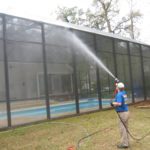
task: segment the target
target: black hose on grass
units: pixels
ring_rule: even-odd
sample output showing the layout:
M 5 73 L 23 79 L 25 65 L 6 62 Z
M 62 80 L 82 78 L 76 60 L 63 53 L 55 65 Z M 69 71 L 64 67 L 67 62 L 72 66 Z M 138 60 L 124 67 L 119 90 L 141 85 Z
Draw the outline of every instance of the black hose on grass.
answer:
M 141 141 L 142 140 L 149 135 L 150 135 L 150 131 L 145 134 L 145 135 L 140 138 L 138 138 L 132 135 L 130 131 L 128 129 L 123 121 L 118 113 L 116 112 L 119 118 L 123 124 L 126 130 L 132 139 L 136 141 L 137 142 Z M 103 128 L 105 129 L 101 129 L 92 133 L 87 135 L 88 136 L 85 136 L 78 140 L 76 149 L 79 150 L 80 148 L 80 144 L 83 140 L 96 134 L 103 131 L 107 131 L 108 129 L 111 130 L 114 128 Z
M 77 150 L 81 149 L 80 148 L 80 144 L 82 140 L 83 142 L 83 140 L 92 136 L 98 133 L 103 131 L 112 130 L 114 128 L 109 128 L 111 127 L 107 128 L 109 127 L 102 129 L 101 129 L 94 132 L 86 136 L 85 136 L 78 140 L 77 145 Z
M 149 135 L 150 135 L 150 131 L 145 134 L 145 135 L 140 138 L 138 138 L 134 136 L 133 135 L 128 129 L 123 121 L 118 113 L 116 112 L 120 120 L 128 133 L 132 139 L 138 142 L 142 140 Z

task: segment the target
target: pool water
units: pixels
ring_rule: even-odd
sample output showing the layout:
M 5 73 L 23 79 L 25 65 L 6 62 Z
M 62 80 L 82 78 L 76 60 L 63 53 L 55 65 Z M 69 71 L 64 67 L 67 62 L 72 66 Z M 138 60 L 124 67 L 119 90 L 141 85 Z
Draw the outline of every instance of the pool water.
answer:
M 42 107 L 43 106 L 39 107 L 32 107 L 24 109 L 18 109 L 11 111 L 11 117 L 13 118 L 17 117 L 38 116 L 46 115 L 47 111 L 46 113 L 46 107 Z M 74 103 L 65 103 L 67 104 L 54 105 L 50 106 L 50 110 L 51 114 L 59 114 L 69 112 L 75 112 L 76 110 L 76 104 Z M 79 106 L 80 109 L 86 109 L 99 107 L 99 101 L 96 99 L 88 99 L 80 101 Z M 7 113 L 5 112 L 0 112 L 0 120 L 8 119 L 7 118 Z M 110 100 L 104 100 L 103 102 L 102 100 L 102 105 L 109 106 L 110 104 Z

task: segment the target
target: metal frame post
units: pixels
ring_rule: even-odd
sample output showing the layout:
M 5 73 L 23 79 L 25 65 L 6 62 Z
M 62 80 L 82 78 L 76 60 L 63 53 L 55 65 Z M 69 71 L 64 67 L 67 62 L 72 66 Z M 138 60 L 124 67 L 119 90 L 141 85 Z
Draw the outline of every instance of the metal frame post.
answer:
M 76 57 L 76 55 L 74 47 L 72 46 L 71 48 L 72 52 L 72 56 L 73 62 L 72 60 L 73 70 L 73 76 L 74 90 L 75 99 L 76 105 L 76 113 L 79 114 L 80 113 L 79 102 L 79 98 L 78 87 L 77 72 Z M 70 31 L 73 35 L 74 34 L 72 29 L 70 29 Z
M 129 67 L 129 72 L 131 84 L 132 98 L 132 103 L 135 103 L 134 92 L 133 86 L 133 82 L 132 71 L 131 60 L 130 47 L 129 42 L 127 42 L 127 49 L 128 53 Z
M 41 34 L 42 38 L 42 44 L 43 56 L 43 60 L 44 74 L 44 78 L 45 88 L 46 102 L 47 115 L 47 119 L 50 119 L 50 110 L 49 95 L 49 90 L 48 83 L 47 70 L 47 66 L 46 55 L 46 51 L 45 44 L 46 46 L 45 37 L 44 25 L 45 24 L 41 23 L 41 27 L 42 35 Z
M 77 74 L 76 61 L 76 56 L 74 50 L 75 49 L 72 49 L 73 63 L 73 76 L 74 90 L 76 105 L 76 113 L 79 114 L 80 113 L 79 102 L 79 98 L 78 89 L 77 78 Z
M 144 99 L 145 100 L 147 100 L 147 95 L 146 88 L 145 79 L 144 68 L 144 64 L 142 52 L 142 47 L 139 43 L 140 49 L 140 53 L 141 65 L 142 77 L 143 85 Z
M 6 39 L 6 18 L 4 14 L 2 14 L 3 30 L 3 45 L 4 59 L 4 65 L 5 79 L 5 87 L 7 106 L 7 115 L 8 123 L 8 127 L 11 127 L 11 113 L 10 102 L 10 98 L 9 83 L 9 75 L 8 64 L 7 51 L 6 44 L 7 46 Z
M 96 64 L 96 71 L 97 85 L 97 91 L 99 104 L 99 108 L 101 111 L 102 107 L 102 103 L 101 92 L 101 88 L 100 75 L 98 66 Z M 94 47 L 96 55 L 97 55 L 98 52 L 97 47 L 96 34 L 94 36 Z
M 115 42 L 115 39 L 113 37 L 112 41 L 113 51 L 114 65 L 115 73 L 115 77 L 118 77 L 117 62 L 116 57 Z

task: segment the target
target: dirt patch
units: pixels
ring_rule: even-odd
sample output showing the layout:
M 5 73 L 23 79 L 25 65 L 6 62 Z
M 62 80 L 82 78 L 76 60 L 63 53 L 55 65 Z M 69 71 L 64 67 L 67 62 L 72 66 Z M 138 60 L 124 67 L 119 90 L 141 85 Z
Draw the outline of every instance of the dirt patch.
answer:
M 150 109 L 150 100 L 146 100 L 146 101 L 139 102 L 135 104 L 134 103 L 134 107 L 138 108 L 149 109 Z

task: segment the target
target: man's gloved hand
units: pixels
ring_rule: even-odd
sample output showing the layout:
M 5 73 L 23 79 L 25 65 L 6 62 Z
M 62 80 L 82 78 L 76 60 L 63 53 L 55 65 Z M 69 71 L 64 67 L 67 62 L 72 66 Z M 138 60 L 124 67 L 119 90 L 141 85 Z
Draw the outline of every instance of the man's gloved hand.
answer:
M 115 78 L 115 83 L 119 83 L 119 79 L 117 78 Z
M 113 102 L 112 102 L 109 104 L 113 107 L 114 107 Z

